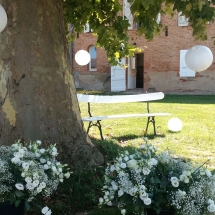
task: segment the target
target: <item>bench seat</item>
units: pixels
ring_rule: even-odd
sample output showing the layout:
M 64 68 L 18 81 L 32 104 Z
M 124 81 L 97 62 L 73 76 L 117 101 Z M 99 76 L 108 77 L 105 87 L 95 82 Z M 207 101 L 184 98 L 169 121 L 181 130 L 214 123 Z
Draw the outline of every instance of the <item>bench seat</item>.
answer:
M 89 121 L 87 122 L 91 121 L 104 120 L 112 119 L 127 118 L 143 117 L 163 116 L 169 116 L 172 114 L 168 113 L 148 113 L 144 114 L 125 114 L 115 115 L 103 116 L 87 117 L 82 118 L 83 121 Z

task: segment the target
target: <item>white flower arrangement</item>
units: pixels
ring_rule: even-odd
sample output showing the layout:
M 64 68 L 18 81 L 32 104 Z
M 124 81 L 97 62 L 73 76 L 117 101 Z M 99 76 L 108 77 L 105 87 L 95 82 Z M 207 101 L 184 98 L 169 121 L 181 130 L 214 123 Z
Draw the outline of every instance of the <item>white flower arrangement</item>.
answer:
M 135 214 L 148 214 L 147 209 L 153 209 L 159 214 L 162 209 L 169 209 L 174 211 L 179 214 L 188 215 L 210 215 L 215 214 L 215 176 L 207 169 L 202 166 L 204 165 L 198 166 L 172 155 L 168 152 L 158 152 L 156 148 L 150 144 L 148 144 L 146 139 L 146 144 L 141 145 L 140 149 L 131 154 L 127 151 L 125 151 L 119 155 L 114 163 L 108 165 L 105 172 L 105 179 L 103 188 L 104 196 L 99 198 L 99 206 L 101 207 L 105 205 L 110 206 L 117 206 L 120 210 L 122 215 L 134 213 Z
M 30 142 L 30 144 L 25 144 L 18 141 L 14 144 L 10 146 L 0 146 L 0 202 L 9 202 L 15 204 L 16 207 L 22 202 L 20 201 L 25 201 L 26 211 L 30 208 L 29 202 L 39 196 L 47 197 L 51 195 L 57 188 L 59 183 L 64 181 L 65 178 L 69 178 L 70 174 L 69 169 L 66 164 L 62 164 L 55 159 L 58 154 L 55 145 L 50 145 L 47 149 L 41 148 L 42 141 L 38 140 L 34 142 Z M 41 212 L 46 215 L 50 215 L 51 211 L 48 207 L 44 207 Z

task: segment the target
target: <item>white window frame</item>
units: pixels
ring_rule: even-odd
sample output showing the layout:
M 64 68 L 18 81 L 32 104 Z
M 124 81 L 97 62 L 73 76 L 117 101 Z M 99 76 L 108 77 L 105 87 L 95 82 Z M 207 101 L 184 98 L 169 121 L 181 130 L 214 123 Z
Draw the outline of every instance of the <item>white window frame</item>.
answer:
M 97 71 L 97 50 L 96 52 L 96 59 L 95 57 L 96 63 L 96 68 L 92 68 L 91 65 L 91 60 L 93 59 L 91 55 L 89 56 L 91 57 L 89 64 L 89 71 Z M 89 47 L 89 53 L 91 54 L 90 51 L 90 49 L 94 47 L 96 50 L 96 46 L 93 45 Z

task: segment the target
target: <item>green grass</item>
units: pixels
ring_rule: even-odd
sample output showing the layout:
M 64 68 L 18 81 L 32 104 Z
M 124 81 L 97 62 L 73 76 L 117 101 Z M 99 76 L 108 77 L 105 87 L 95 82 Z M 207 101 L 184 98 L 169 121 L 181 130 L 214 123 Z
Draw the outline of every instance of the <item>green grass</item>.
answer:
M 211 95 L 194 96 L 190 95 L 167 95 L 162 100 L 150 103 L 150 112 L 166 112 L 171 113 L 171 116 L 160 117 L 156 117 L 156 126 L 158 135 L 154 136 L 152 124 L 149 126 L 148 135 L 147 135 L 151 143 L 157 146 L 159 149 L 164 150 L 168 148 L 175 151 L 179 155 L 189 158 L 195 162 L 203 162 L 208 159 L 211 159 L 210 166 L 215 166 L 215 160 L 214 156 L 215 150 L 215 137 L 214 133 L 215 123 L 215 96 Z M 103 120 L 102 122 L 103 134 L 107 140 L 111 139 L 117 141 L 119 145 L 123 146 L 123 147 L 128 145 L 133 146 L 137 145 L 143 141 L 142 138 L 144 134 L 147 118 L 123 118 L 125 119 Z M 91 109 L 93 114 L 97 115 L 105 115 L 125 113 L 129 114 L 136 113 L 146 113 L 146 103 L 141 102 L 137 103 L 102 104 L 93 104 Z M 176 133 L 168 131 L 167 122 L 173 117 L 179 118 L 183 123 L 183 127 L 181 131 Z M 100 139 L 99 132 L 96 126 L 90 129 L 89 135 L 93 138 Z M 81 115 L 83 117 L 88 116 L 86 103 L 80 103 Z M 87 128 L 88 123 L 84 123 L 86 128 Z
M 166 117 L 156 117 L 156 124 L 158 135 L 154 136 L 152 126 L 150 125 L 148 133 L 149 142 L 156 146 L 161 150 L 171 149 L 177 154 L 193 161 L 203 163 L 209 159 L 208 168 L 215 168 L 215 137 L 214 133 L 215 123 L 215 96 L 211 95 L 192 96 L 190 95 L 166 95 L 164 99 L 160 101 L 150 103 L 150 108 L 151 112 L 167 112 L 173 115 Z M 47 203 L 52 208 L 53 214 L 60 215 L 67 215 L 76 214 L 77 211 L 90 211 L 92 215 L 117 215 L 121 213 L 116 209 L 111 208 L 103 209 L 98 209 L 98 199 L 102 195 L 101 191 L 105 166 L 101 167 L 95 167 L 89 170 L 80 170 L 72 174 L 70 179 L 61 184 L 58 190 Z M 103 154 L 105 158 L 105 163 L 112 161 L 122 149 L 132 150 L 143 142 L 143 136 L 147 118 L 127 118 L 129 119 L 107 120 L 102 121 L 103 133 L 106 138 L 104 141 L 100 140 L 99 132 L 96 127 L 90 130 L 90 136 L 93 142 Z M 127 103 L 123 104 L 94 104 L 91 111 L 97 115 L 104 115 L 126 113 L 146 113 L 146 103 Z M 182 120 L 183 124 L 182 130 L 176 133 L 170 132 L 167 127 L 167 123 L 172 117 L 176 117 Z M 87 116 L 87 103 L 80 103 L 81 115 L 83 117 Z M 99 92 L 90 92 L 96 94 L 108 94 Z M 87 128 L 87 123 L 84 124 Z

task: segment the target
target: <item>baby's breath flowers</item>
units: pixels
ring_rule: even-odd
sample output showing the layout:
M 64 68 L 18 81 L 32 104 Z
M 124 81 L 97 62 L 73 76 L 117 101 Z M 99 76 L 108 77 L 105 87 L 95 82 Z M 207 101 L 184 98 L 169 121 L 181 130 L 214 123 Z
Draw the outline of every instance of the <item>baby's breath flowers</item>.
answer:
M 58 154 L 56 145 L 51 145 L 46 149 L 41 147 L 42 142 L 39 140 L 25 144 L 19 141 L 9 147 L 7 146 L 1 146 L 0 149 L 0 202 L 4 202 L 9 201 L 17 205 L 20 203 L 20 199 L 25 201 L 25 205 L 29 206 L 28 202 L 30 202 L 34 199 L 39 196 L 47 197 L 51 195 L 57 188 L 59 183 L 64 181 L 65 178 L 69 178 L 71 173 L 68 168 L 66 164 L 62 164 L 55 159 Z M 48 207 L 44 207 L 41 212 L 46 215 L 50 215 L 51 211 Z
M 174 210 L 180 214 L 187 215 L 215 215 L 215 175 L 201 165 L 195 165 L 191 162 L 187 162 L 183 159 L 179 158 L 168 151 L 159 152 L 154 146 L 148 143 L 146 138 L 146 143 L 140 146 L 140 149 L 135 151 L 134 153 L 130 153 L 127 151 L 122 152 L 116 158 L 114 163 L 108 164 L 105 171 L 103 191 L 104 195 L 99 198 L 99 206 L 101 207 L 105 205 L 110 206 L 117 206 L 120 210 L 122 215 L 134 213 L 135 214 L 147 214 L 147 209 L 154 209 L 158 213 L 163 209 L 169 209 Z

